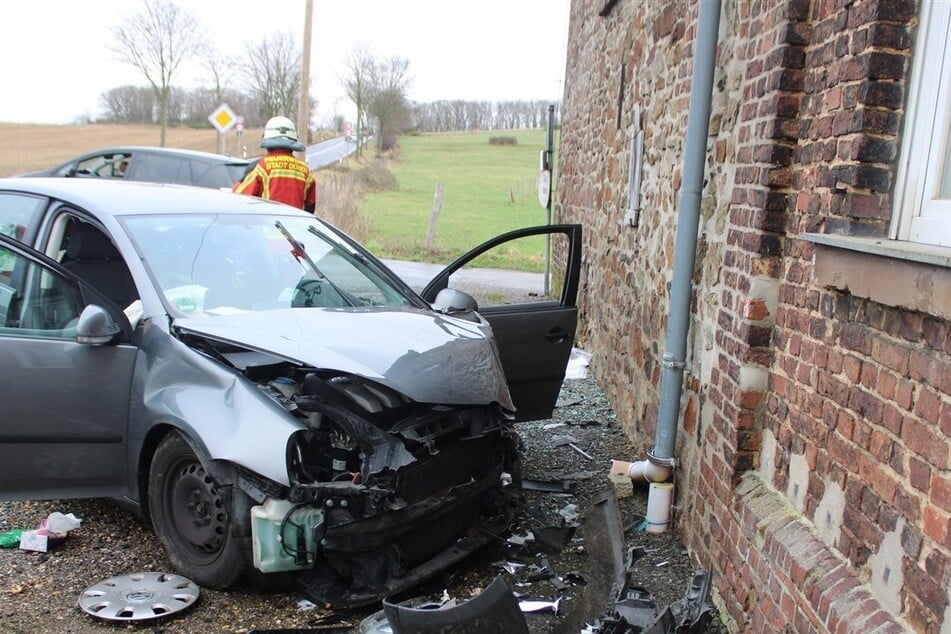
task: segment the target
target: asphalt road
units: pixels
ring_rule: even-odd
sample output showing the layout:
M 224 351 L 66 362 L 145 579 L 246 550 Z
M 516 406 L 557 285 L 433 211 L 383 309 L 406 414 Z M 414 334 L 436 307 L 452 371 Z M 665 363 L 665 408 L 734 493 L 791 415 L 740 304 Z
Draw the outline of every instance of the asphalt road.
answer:
M 544 290 L 544 274 L 485 268 L 465 268 L 454 273 L 451 279 L 451 286 L 463 289 L 475 287 L 482 288 L 504 288 L 522 295 L 533 293 L 541 294 Z M 419 291 L 443 269 L 445 265 L 393 260 L 384 260 L 385 264 L 405 281 L 414 290 Z
M 355 151 L 357 147 L 355 142 L 346 140 L 345 136 L 332 139 L 306 147 L 306 158 L 308 165 L 311 169 L 319 169 L 340 161 Z

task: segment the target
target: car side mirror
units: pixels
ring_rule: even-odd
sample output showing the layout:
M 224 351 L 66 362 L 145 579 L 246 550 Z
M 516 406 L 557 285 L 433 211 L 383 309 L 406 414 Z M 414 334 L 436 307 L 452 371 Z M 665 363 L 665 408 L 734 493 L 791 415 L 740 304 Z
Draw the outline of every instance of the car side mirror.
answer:
M 110 342 L 121 332 L 121 328 L 104 308 L 93 303 L 84 308 L 78 319 L 76 339 L 78 343 L 93 345 L 103 345 Z
M 448 288 L 440 290 L 433 302 L 432 306 L 438 311 L 442 313 L 466 318 L 466 314 L 475 313 L 478 309 L 478 305 L 475 299 L 471 295 L 459 290 Z

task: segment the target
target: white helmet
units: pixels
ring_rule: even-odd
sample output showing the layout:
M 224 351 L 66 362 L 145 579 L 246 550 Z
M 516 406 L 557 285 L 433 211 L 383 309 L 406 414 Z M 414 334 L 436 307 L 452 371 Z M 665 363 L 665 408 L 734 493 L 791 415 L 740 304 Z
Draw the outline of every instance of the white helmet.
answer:
M 289 118 L 282 116 L 277 116 L 269 119 L 265 126 L 260 145 L 262 148 L 269 149 L 284 148 L 295 151 L 302 151 L 305 149 L 303 144 L 299 142 L 295 125 Z

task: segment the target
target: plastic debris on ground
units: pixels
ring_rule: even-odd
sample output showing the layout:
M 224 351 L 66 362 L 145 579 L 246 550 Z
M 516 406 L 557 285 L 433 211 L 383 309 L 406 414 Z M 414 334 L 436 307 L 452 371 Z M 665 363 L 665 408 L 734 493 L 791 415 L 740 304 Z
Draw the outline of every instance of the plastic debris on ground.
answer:
M 19 549 L 40 552 L 47 552 L 49 548 L 65 540 L 70 531 L 80 527 L 82 520 L 71 513 L 65 514 L 58 512 L 53 512 L 41 521 L 37 529 L 24 531 L 20 535 Z
M 520 602 L 516 602 L 515 596 L 502 576 L 496 576 L 492 583 L 479 594 L 468 601 L 459 603 L 444 596 L 441 602 L 427 602 L 416 599 L 399 603 L 383 602 L 383 609 L 369 616 L 361 622 L 360 629 L 361 634 L 434 634 L 438 632 L 494 632 L 499 631 L 514 634 L 528 634 L 528 629 Z M 552 603 L 538 601 L 539 605 Z
M 0 533 L 0 547 L 9 548 L 18 548 L 24 529 L 12 529 L 2 533 Z
M 592 355 L 578 348 L 572 348 L 566 370 L 565 379 L 583 379 L 588 377 L 588 368 L 590 361 Z

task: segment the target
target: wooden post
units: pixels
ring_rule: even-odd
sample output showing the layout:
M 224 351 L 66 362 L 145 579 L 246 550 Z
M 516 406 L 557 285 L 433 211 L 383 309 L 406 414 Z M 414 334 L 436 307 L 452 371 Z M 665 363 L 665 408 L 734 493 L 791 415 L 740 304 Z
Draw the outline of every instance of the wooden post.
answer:
M 440 214 L 443 194 L 443 184 L 437 182 L 434 197 L 428 231 L 425 244 L 427 248 L 431 248 L 433 245 L 439 214 Z

